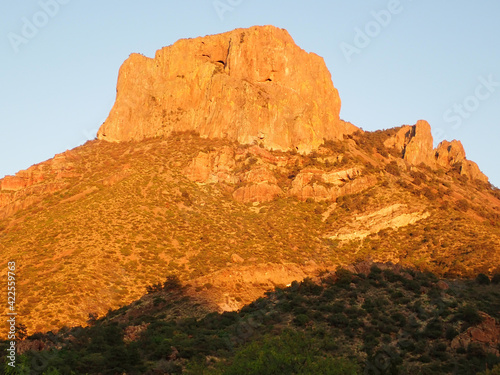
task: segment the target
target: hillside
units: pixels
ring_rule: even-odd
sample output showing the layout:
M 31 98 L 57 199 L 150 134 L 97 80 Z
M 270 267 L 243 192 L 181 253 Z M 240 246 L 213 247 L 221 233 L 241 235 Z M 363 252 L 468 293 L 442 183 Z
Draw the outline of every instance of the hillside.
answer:
M 138 298 L 148 285 L 161 281 L 168 274 L 175 274 L 192 285 L 191 293 L 205 295 L 215 309 L 231 310 L 257 299 L 267 288 L 301 279 L 317 270 L 349 264 L 358 259 L 370 258 L 376 261 L 413 265 L 451 277 L 470 277 L 482 272 L 490 275 L 500 264 L 498 248 L 500 241 L 498 190 L 476 180 L 469 180 L 453 168 L 432 170 L 428 167 L 405 165 L 402 159 L 382 149 L 376 152 L 369 143 L 374 134 L 362 133 L 344 142 L 331 142 L 311 155 L 267 151 L 259 146 L 244 146 L 225 140 L 203 139 L 194 134 L 185 133 L 141 142 L 113 143 L 94 141 L 32 168 L 25 174 L 42 175 L 44 180 L 18 190 L 2 191 L 1 196 L 17 200 L 4 207 L 0 224 L 1 264 L 16 258 L 20 275 L 18 308 L 30 333 L 85 323 L 89 313 L 104 314 L 110 308 L 117 308 Z M 388 132 L 380 132 L 375 136 L 385 138 Z
M 0 180 L 0 275 L 6 276 L 8 262 L 16 261 L 18 323 L 27 327 L 28 334 L 87 324 L 89 314 L 100 316 L 142 297 L 146 287 L 163 281 L 167 275 L 177 276 L 186 286 L 186 294 L 198 300 L 203 311 L 234 311 L 264 295 L 264 291 L 302 279 L 324 269 L 332 270 L 365 259 L 419 268 L 447 278 L 470 278 L 482 273 L 491 277 L 500 267 L 500 191 L 491 185 L 475 163 L 467 159 L 461 142 L 454 140 L 434 147 L 430 125 L 422 119 L 415 124 L 368 133 L 339 118 L 341 101 L 323 59 L 298 47 L 286 30 L 265 26 L 237 30 L 213 36 L 181 40 L 158 51 L 153 59 L 133 53 L 123 64 L 118 77 L 116 101 L 95 140 Z M 1 326 L 0 337 L 5 337 L 5 326 Z
M 494 321 L 500 318 L 499 274 L 493 279 L 494 285 L 483 275 L 474 281 L 439 280 L 435 275 L 394 266 L 365 262 L 354 265 L 353 272 L 341 268 L 335 273 L 324 272 L 313 280 L 309 278 L 300 283 L 295 282 L 288 288 L 278 288 L 236 312 L 200 314 L 198 302 L 185 295 L 184 287 L 170 276 L 163 287 L 144 296 L 130 305 L 111 312 L 99 320 L 92 318 L 88 328 L 66 329 L 58 333 L 36 334 L 21 343 L 21 369 L 37 358 L 39 370 L 47 374 L 166 374 L 246 374 L 250 375 L 283 374 L 474 374 L 496 366 L 500 370 L 500 324 Z M 179 318 L 178 310 L 189 311 L 189 317 Z

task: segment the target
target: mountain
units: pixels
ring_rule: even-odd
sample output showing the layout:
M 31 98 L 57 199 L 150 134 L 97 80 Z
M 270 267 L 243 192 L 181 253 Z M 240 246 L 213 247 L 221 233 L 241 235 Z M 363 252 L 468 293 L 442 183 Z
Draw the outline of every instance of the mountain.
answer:
M 491 276 L 500 271 L 500 193 L 474 163 L 468 160 L 460 141 L 444 142 L 434 149 L 429 123 L 423 121 L 393 129 L 365 132 L 339 118 L 340 99 L 322 59 L 298 48 L 286 31 L 266 26 L 181 41 L 160 50 L 153 59 L 133 54 L 120 69 L 116 102 L 95 140 L 0 180 L 0 266 L 4 275 L 9 261 L 16 260 L 19 322 L 27 326 L 28 334 L 87 324 L 89 314 L 103 315 L 110 309 L 117 309 L 141 297 L 148 287 L 176 275 L 186 286 L 186 293 L 210 311 L 234 311 L 262 296 L 266 290 L 365 259 L 427 270 L 448 278 L 474 277 L 481 273 Z

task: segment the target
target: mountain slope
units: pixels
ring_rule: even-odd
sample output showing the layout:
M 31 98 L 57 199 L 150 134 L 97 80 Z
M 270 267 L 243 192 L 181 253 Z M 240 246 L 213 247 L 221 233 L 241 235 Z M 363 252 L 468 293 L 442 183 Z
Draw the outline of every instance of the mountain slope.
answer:
M 497 191 L 478 181 L 467 181 L 455 169 L 434 171 L 424 166 L 397 166 L 398 157 L 365 151 L 353 140 L 331 144 L 309 156 L 267 151 L 257 146 L 240 146 L 225 140 L 202 139 L 192 134 L 178 134 L 171 137 L 138 142 L 113 143 L 94 141 L 58 157 L 59 172 L 49 173 L 50 161 L 31 168 L 45 171 L 44 181 L 14 192 L 2 191 L 5 196 L 27 194 L 20 202 L 37 202 L 0 221 L 1 264 L 16 259 L 20 275 L 18 307 L 30 332 L 84 323 L 89 313 L 103 314 L 110 308 L 116 308 L 139 297 L 146 286 L 162 280 L 167 274 L 175 274 L 192 284 L 192 293 L 204 293 L 221 309 L 235 309 L 255 299 L 265 290 L 277 284 L 287 284 L 321 268 L 350 264 L 355 260 L 369 257 L 375 260 L 415 265 L 451 276 L 471 276 L 481 272 L 492 273 L 499 264 L 500 229 L 498 225 L 499 200 Z M 206 168 L 216 168 L 206 177 L 213 182 L 193 182 L 207 176 Z M 213 165 L 200 155 L 214 155 L 218 162 Z M 71 168 L 71 177 L 59 177 L 64 168 Z M 353 233 L 364 234 L 352 239 L 341 237 Z M 278 186 L 279 194 L 269 191 L 269 186 Z M 233 151 L 232 158 L 221 157 Z M 202 167 L 200 159 L 209 163 Z
M 500 298 L 497 277 L 491 286 L 485 277 L 472 281 L 439 280 L 435 275 L 392 266 L 362 262 L 353 267 L 354 273 L 342 268 L 335 273 L 323 272 L 321 278 L 307 279 L 300 283 L 295 282 L 288 288 L 278 288 L 236 312 L 201 314 L 196 302 L 185 295 L 183 287 L 170 277 L 164 287 L 143 297 L 132 304 L 111 312 L 101 319 L 93 319 L 89 328 L 66 329 L 56 334 L 37 334 L 20 344 L 22 366 L 29 364 L 31 359 L 38 358 L 40 370 L 50 370 L 52 374 L 76 372 L 94 374 L 126 373 L 131 374 L 270 374 L 359 374 L 363 373 L 408 374 L 434 373 L 439 374 L 474 374 L 500 364 L 499 348 L 500 326 L 495 320 L 499 318 Z M 184 318 L 179 317 L 178 310 L 184 311 Z
M 298 48 L 285 30 L 264 26 L 178 42 L 159 51 L 153 60 L 133 54 L 120 70 L 116 102 L 97 139 L 0 181 L 0 274 L 6 275 L 8 262 L 17 261 L 19 323 L 27 325 L 29 333 L 85 323 L 90 313 L 101 315 L 141 297 L 146 287 L 174 274 L 189 285 L 188 295 L 204 295 L 205 308 L 216 310 L 235 310 L 259 297 L 266 289 L 300 280 L 321 269 L 338 267 L 363 258 L 415 266 L 451 277 L 470 277 L 480 273 L 493 274 L 500 265 L 500 194 L 474 162 L 467 160 L 460 141 L 442 142 L 435 150 L 429 124 L 422 120 L 414 124 L 376 132 L 364 132 L 339 118 L 340 99 L 321 58 Z

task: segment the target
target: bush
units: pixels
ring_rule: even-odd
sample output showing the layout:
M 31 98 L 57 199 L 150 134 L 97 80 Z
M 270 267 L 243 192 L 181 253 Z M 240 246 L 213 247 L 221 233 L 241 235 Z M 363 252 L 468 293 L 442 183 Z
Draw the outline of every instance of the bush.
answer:
M 154 284 L 147 286 L 146 287 L 147 294 L 150 294 L 161 291 L 162 289 L 162 285 L 161 283 L 158 283 Z
M 451 341 L 452 340 L 458 335 L 458 331 L 453 328 L 454 327 L 449 326 L 446 330 L 445 335 L 446 339 Z
M 182 289 L 182 285 L 178 276 L 176 275 L 169 275 L 163 285 L 163 289 L 167 291 L 173 291 Z
M 349 320 L 345 314 L 341 313 L 333 313 L 328 319 L 329 323 L 335 326 L 345 327 L 346 326 L 349 324 Z
M 467 200 L 463 199 L 461 199 L 456 202 L 457 209 L 463 212 L 465 212 L 469 210 L 470 206 Z
M 294 322 L 296 325 L 302 327 L 306 325 L 310 320 L 310 319 L 307 315 L 303 314 L 300 314 L 295 317 Z
M 458 318 L 459 318 L 468 323 L 472 325 L 475 325 L 480 323 L 484 320 L 483 319 L 479 314 L 477 308 L 471 305 L 466 305 L 460 309 L 458 313 Z
M 337 281 L 337 285 L 341 286 L 345 286 L 350 284 L 352 282 L 353 276 L 354 278 L 353 273 L 343 268 L 341 268 L 336 271 Z
M 390 163 L 385 166 L 385 171 L 397 177 L 401 175 L 400 169 L 399 168 L 396 161 L 391 161 Z
M 311 375 L 315 374 L 334 375 L 338 374 L 353 375 L 359 373 L 359 369 L 357 365 L 344 359 L 338 359 L 328 356 L 322 355 L 316 348 L 315 342 L 304 334 L 299 332 L 286 331 L 277 337 L 266 337 L 262 340 L 253 342 L 247 345 L 237 352 L 233 360 L 229 363 L 221 363 L 217 366 L 225 375 L 237 375 L 241 374 L 252 375 L 297 374 Z
M 310 294 L 316 296 L 320 295 L 323 291 L 323 287 L 322 286 L 315 283 L 311 278 L 307 277 L 300 284 L 299 290 L 303 293 L 306 294 Z
M 485 372 L 478 373 L 477 375 L 500 375 L 500 364 L 495 366 L 490 370 L 486 370 Z
M 476 282 L 481 285 L 488 285 L 490 284 L 490 280 L 488 276 L 483 273 L 480 273 L 476 278 Z

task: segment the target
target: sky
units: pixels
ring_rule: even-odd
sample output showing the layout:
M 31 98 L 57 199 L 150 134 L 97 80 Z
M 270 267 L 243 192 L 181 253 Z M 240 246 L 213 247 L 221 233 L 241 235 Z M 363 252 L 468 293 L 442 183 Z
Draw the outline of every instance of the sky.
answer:
M 287 29 L 299 47 L 324 57 L 342 101 L 341 118 L 365 130 L 374 130 L 414 124 L 422 118 L 431 124 L 435 141 L 458 139 L 464 144 L 468 159 L 475 161 L 493 184 L 500 187 L 500 64 L 500 0 L 456 0 L 452 1 L 410 0 L 332 0 L 318 1 L 208 0 L 158 1 L 106 0 L 26 0 L 2 2 L 0 14 L 0 178 L 9 175 L 94 139 L 98 129 L 107 117 L 115 99 L 118 70 L 125 59 L 134 51 L 153 58 L 156 50 L 172 44 L 179 39 L 219 33 L 242 27 L 268 24 Z

